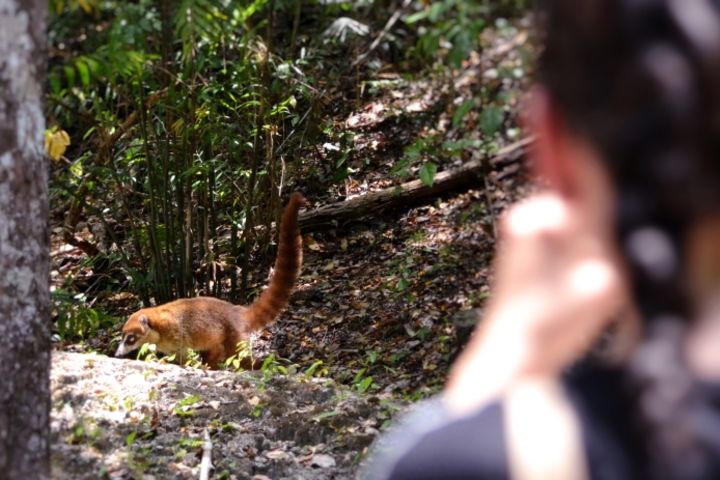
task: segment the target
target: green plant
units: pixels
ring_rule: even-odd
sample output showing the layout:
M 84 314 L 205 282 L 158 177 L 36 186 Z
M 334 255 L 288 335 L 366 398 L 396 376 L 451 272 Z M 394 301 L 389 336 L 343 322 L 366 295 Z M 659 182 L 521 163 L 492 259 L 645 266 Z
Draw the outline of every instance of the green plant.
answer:
M 52 292 L 52 306 L 54 314 L 57 316 L 57 324 L 58 334 L 61 339 L 81 339 L 90 337 L 96 334 L 99 328 L 106 328 L 114 325 L 116 320 L 112 317 L 94 308 L 86 306 L 87 300 L 87 295 L 82 293 L 73 294 L 67 290 L 61 289 L 57 289 Z
M 415 262 L 413 257 L 409 254 L 393 259 L 388 269 L 391 273 L 389 280 L 385 283 L 385 288 L 393 291 L 399 295 L 409 295 L 408 290 L 415 276 L 414 270 Z
M 366 374 L 368 368 L 361 368 L 357 373 L 354 378 L 352 382 L 353 388 L 360 393 L 366 393 L 370 389 L 373 384 L 373 380 L 372 376 Z
M 252 365 L 254 362 L 252 339 L 238 342 L 235 354 L 227 358 L 223 364 L 223 368 L 238 371 L 243 371 L 243 361 L 249 360 Z
M 271 353 L 265 359 L 262 364 L 260 369 L 263 374 L 263 381 L 266 382 L 273 377 L 279 374 L 282 375 L 288 375 L 288 369 L 280 363 L 279 359 L 275 355 Z
M 459 68 L 461 63 L 475 46 L 480 33 L 487 23 L 485 17 L 488 8 L 481 1 L 451 0 L 442 0 L 428 3 L 426 7 L 420 11 L 405 17 L 405 23 L 411 26 L 421 21 L 428 27 L 419 37 L 417 49 L 421 56 L 427 60 L 432 60 L 441 49 L 441 45 L 445 42 L 450 45 L 445 54 L 452 67 Z
M 158 353 L 157 346 L 153 344 L 147 343 L 140 346 L 138 350 L 137 358 L 146 361 L 171 363 L 176 362 L 182 365 L 194 368 L 198 368 L 202 367 L 202 359 L 199 354 L 199 353 L 191 349 L 185 349 L 180 353 L 172 353 L 174 354 L 160 356 Z M 147 371 L 145 375 L 149 375 L 153 373 L 152 371 Z
M 316 422 L 321 423 L 326 420 L 330 418 L 332 418 L 341 414 L 342 412 L 335 410 L 323 412 L 313 417 L 313 419 Z
M 191 407 L 196 404 L 202 400 L 200 396 L 196 395 L 189 395 L 177 402 L 173 408 L 173 413 L 180 417 L 189 417 L 195 415 L 196 410 Z
M 153 344 L 148 343 L 141 345 L 138 351 L 138 359 L 149 361 L 159 361 L 160 359 L 157 354 L 157 347 Z
M 383 430 L 387 429 L 390 425 L 395 415 L 402 410 L 401 404 L 396 401 L 392 399 L 380 399 L 380 406 L 381 408 L 377 416 L 378 420 L 382 420 L 382 423 L 380 429 Z
M 145 447 L 139 448 L 134 444 L 127 446 L 128 450 L 126 456 L 127 466 L 132 472 L 134 478 L 142 478 L 151 465 L 150 459 L 151 457 L 151 447 Z
M 183 437 L 178 440 L 178 447 L 186 449 L 196 449 L 202 447 L 203 443 L 202 438 Z
M 68 439 L 68 443 L 76 445 L 81 444 L 95 445 L 102 436 L 104 432 L 102 428 L 96 424 L 91 420 L 80 418 L 73 428 L 69 438 Z
M 252 411 L 251 409 L 250 415 L 255 418 L 259 418 L 263 414 L 265 406 L 264 405 L 259 403 L 259 404 L 253 406 Z
M 305 143 L 316 89 L 312 88 L 298 61 L 280 56 L 274 48 L 276 14 L 284 12 L 283 4 L 264 0 L 237 1 L 185 0 L 178 2 L 69 0 L 54 0 L 48 38 L 55 53 L 48 72 L 48 113 L 61 130 L 64 125 L 77 151 L 68 151 L 69 163 L 57 163 L 51 187 L 53 203 L 65 205 L 64 235 L 67 241 L 80 245 L 89 256 L 113 259 L 115 266 L 122 269 L 132 288 L 146 305 L 202 292 L 217 296 L 227 284 L 231 298 L 247 296 L 251 257 L 266 255 L 283 177 L 292 172 L 294 151 Z M 111 241 L 104 244 L 94 238 L 80 239 L 74 235 L 80 221 L 91 216 Z M 222 225 L 231 225 L 230 236 L 220 230 Z
M 328 369 L 325 367 L 323 367 L 324 363 L 322 360 L 317 360 L 311 364 L 311 366 L 307 368 L 303 374 L 306 378 L 310 378 L 314 376 L 322 377 L 328 375 Z
M 440 135 L 429 135 L 418 139 L 404 149 L 404 155 L 393 167 L 391 171 L 391 175 L 404 179 L 411 175 L 413 170 L 418 164 L 422 164 L 421 169 L 428 170 L 424 173 L 420 175 L 425 183 L 433 179 L 436 171 L 436 167 L 429 159 L 437 157 L 440 152 Z M 432 165 L 432 167 L 426 166 L 427 165 Z

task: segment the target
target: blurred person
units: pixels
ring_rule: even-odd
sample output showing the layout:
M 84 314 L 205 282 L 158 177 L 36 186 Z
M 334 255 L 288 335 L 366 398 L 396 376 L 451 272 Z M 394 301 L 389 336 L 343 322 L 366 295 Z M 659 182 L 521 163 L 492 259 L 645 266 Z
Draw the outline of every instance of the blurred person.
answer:
M 714 479 L 720 479 L 720 0 L 543 0 L 538 11 L 544 42 L 537 83 L 528 100 L 526 127 L 537 137 L 530 163 L 546 187 L 504 214 L 495 266 L 493 293 L 482 322 L 453 368 L 443 395 L 420 407 L 379 442 L 363 476 L 373 479 Z M 618 317 L 624 319 L 617 340 L 635 338 L 611 362 L 565 375 Z

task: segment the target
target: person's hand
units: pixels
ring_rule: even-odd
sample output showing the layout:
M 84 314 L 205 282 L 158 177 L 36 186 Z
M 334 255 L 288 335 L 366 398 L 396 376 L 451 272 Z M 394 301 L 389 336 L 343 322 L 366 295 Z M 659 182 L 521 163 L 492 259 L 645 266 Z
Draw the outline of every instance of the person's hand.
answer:
M 445 393 L 445 400 L 454 411 L 463 412 L 480 406 L 515 382 L 527 377 L 556 375 L 585 352 L 624 306 L 628 305 L 627 292 L 612 241 L 600 230 L 598 219 L 586 218 L 586 209 L 557 194 L 548 193 L 535 196 L 511 208 L 502 220 L 493 296 L 478 330 L 454 367 Z

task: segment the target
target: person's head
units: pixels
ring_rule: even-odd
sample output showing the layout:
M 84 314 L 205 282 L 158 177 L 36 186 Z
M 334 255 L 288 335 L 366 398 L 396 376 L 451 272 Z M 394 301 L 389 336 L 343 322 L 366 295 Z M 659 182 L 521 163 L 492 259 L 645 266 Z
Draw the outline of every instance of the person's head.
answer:
M 688 425 L 676 413 L 688 405 L 692 393 L 680 378 L 670 379 L 676 357 L 657 357 L 656 352 L 680 347 L 686 328 L 704 314 L 701 310 L 710 305 L 720 325 L 720 207 L 720 0 L 543 0 L 539 12 L 545 47 L 540 60 L 538 85 L 530 102 L 529 125 L 538 137 L 534 159 L 537 170 L 562 192 L 586 206 L 588 215 L 596 216 L 599 233 L 615 240 L 629 268 L 636 300 L 647 325 L 647 335 L 630 367 L 648 385 L 644 401 L 650 423 L 656 424 L 661 439 L 658 448 L 672 457 L 697 454 L 703 441 L 692 427 L 686 437 L 674 435 Z M 695 463 L 688 461 L 669 476 L 693 475 L 708 468 L 704 458 Z
M 659 283 L 673 278 L 670 290 L 675 291 L 678 269 L 683 266 L 687 236 L 700 220 L 720 214 L 720 0 L 545 0 L 541 9 L 545 46 L 540 62 L 539 87 L 535 92 L 530 123 L 539 135 L 537 159 L 541 172 L 568 194 L 595 200 L 614 199 L 614 220 L 625 252 L 648 279 Z M 647 234 L 639 237 L 653 242 L 649 230 L 659 230 L 681 249 L 672 263 L 670 258 L 642 258 L 643 249 L 633 248 L 639 228 Z M 611 196 L 594 170 L 597 162 L 610 179 Z M 669 305 L 657 305 L 658 309 L 675 309 L 678 298 L 667 298 Z

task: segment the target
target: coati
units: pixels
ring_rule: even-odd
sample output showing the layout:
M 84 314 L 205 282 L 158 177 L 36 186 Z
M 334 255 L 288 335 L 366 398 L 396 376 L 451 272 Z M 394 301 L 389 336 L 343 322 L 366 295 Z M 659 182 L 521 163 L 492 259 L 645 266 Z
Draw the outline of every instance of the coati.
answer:
M 283 214 L 279 232 L 278 250 L 273 275 L 268 286 L 250 306 L 238 306 L 212 297 L 200 297 L 176 300 L 159 306 L 141 309 L 130 316 L 122 330 L 122 339 L 115 356 L 124 356 L 146 343 L 156 344 L 158 350 L 166 354 L 184 354 L 186 349 L 190 348 L 200 353 L 203 362 L 211 368 L 216 368 L 225 360 L 236 353 L 238 343 L 248 338 L 250 333 L 263 327 L 272 321 L 287 304 L 302 263 L 302 242 L 298 222 L 298 210 L 305 205 L 304 197 L 298 192 L 292 194 Z

